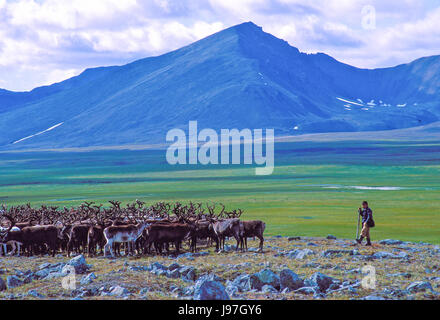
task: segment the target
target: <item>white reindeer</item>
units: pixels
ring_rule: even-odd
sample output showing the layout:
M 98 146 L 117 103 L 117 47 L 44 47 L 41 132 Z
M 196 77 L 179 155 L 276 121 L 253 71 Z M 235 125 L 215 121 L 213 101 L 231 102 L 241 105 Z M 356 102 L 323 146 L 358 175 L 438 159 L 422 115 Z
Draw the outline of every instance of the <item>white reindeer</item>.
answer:
M 150 224 L 145 222 L 141 222 L 140 224 L 134 225 L 111 226 L 104 229 L 104 235 L 107 242 L 104 247 L 104 256 L 107 257 L 107 250 L 109 250 L 112 257 L 114 257 L 113 246 L 114 243 L 128 243 L 132 250 L 135 246 L 135 241 L 141 236 L 143 232 Z

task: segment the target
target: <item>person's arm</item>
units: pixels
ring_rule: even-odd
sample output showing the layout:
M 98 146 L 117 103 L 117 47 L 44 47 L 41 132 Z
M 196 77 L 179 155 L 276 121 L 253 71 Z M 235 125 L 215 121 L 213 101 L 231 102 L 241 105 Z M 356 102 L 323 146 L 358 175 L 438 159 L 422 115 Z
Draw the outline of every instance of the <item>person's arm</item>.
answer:
M 372 211 L 373 210 L 369 209 L 367 211 L 367 218 L 365 222 L 366 223 L 368 223 L 372 215 Z

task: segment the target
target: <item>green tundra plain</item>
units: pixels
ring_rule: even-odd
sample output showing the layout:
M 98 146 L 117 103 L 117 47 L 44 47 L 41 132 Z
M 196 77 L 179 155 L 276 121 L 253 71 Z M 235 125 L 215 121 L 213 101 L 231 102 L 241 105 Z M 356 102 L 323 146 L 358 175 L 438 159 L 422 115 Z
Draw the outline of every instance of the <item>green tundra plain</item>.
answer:
M 341 238 L 355 238 L 358 209 L 362 200 L 368 200 L 373 210 L 376 226 L 372 231 L 373 240 L 391 238 L 419 242 L 440 243 L 440 142 L 351 141 L 347 142 L 323 142 L 277 143 L 275 147 L 275 170 L 271 176 L 256 176 L 253 166 L 171 166 L 166 162 L 164 150 L 120 150 L 77 152 L 0 152 L 0 202 L 10 206 L 29 203 L 33 206 L 46 205 L 60 207 L 78 205 L 85 201 L 91 201 L 108 206 L 108 200 L 119 200 L 126 203 L 139 199 L 151 203 L 158 201 L 202 202 L 207 203 L 225 204 L 227 209 L 244 209 L 243 219 L 261 219 L 267 223 L 266 235 L 301 236 L 324 236 L 331 234 Z

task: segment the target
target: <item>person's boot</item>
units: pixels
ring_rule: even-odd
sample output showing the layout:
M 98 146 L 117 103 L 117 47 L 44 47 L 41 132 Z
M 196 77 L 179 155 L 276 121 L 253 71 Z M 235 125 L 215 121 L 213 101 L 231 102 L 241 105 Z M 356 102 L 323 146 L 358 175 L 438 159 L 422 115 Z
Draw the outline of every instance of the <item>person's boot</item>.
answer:
M 366 246 L 371 246 L 372 245 L 370 239 L 371 238 L 367 238 L 367 241 Z
M 356 240 L 358 244 L 362 244 L 363 238 L 365 237 L 361 236 L 360 238 Z

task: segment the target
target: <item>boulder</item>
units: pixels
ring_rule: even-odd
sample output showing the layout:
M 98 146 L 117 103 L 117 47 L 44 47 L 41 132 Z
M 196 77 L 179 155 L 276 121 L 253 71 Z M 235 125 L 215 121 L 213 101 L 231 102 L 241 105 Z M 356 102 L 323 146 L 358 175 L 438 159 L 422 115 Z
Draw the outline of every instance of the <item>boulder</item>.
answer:
M 90 267 L 91 266 L 87 265 L 86 261 L 83 255 L 81 254 L 70 260 L 67 264 L 69 266 L 70 266 L 74 267 L 76 275 L 77 274 L 83 274 L 87 272 L 87 271 Z
M 238 294 L 240 290 L 239 289 L 239 288 L 235 286 L 230 283 L 231 284 L 227 285 L 225 291 L 226 289 L 227 294 L 231 297 L 236 297 L 240 295 Z
M 168 271 L 167 273 L 167 277 L 173 279 L 177 279 L 181 276 L 179 270 L 180 269 L 173 269 L 172 271 Z
M 175 263 L 171 264 L 168 268 L 169 271 L 171 271 L 181 268 L 181 267 L 178 263 Z
M 371 295 L 364 297 L 359 300 L 371 300 L 375 301 L 380 300 L 384 300 L 386 299 L 380 296 L 374 295 Z
M 160 270 L 167 271 L 168 269 L 167 267 L 157 262 L 155 262 L 151 264 L 150 267 L 149 266 L 151 272 L 156 272 L 154 271 Z
M 38 291 L 34 290 L 29 290 L 27 294 L 28 296 L 32 296 L 32 297 L 41 299 L 44 298 L 44 295 L 40 294 Z
M 111 288 L 111 289 L 109 293 L 110 296 L 121 297 L 122 297 L 126 296 L 130 294 L 128 290 L 126 288 L 119 286 L 118 286 Z
M 6 282 L 2 279 L 4 278 L 0 278 L 0 292 L 3 291 L 5 291 L 7 288 Z
M 250 288 L 253 289 L 261 290 L 264 285 L 270 285 L 277 289 L 278 291 L 280 288 L 280 277 L 271 270 L 269 269 L 263 269 L 263 270 L 250 276 Z
M 288 288 L 291 290 L 295 290 L 300 288 L 304 285 L 304 281 L 295 273 L 289 269 L 285 269 L 280 272 L 280 286 L 281 290 L 285 290 L 283 289 Z
M 379 241 L 379 244 L 384 245 L 399 245 L 403 243 L 404 242 L 400 240 L 387 239 Z
M 302 288 L 295 290 L 295 293 L 303 294 L 308 295 L 319 293 L 319 287 L 302 287 Z
M 335 279 L 329 276 L 323 274 L 319 272 L 314 273 L 311 277 L 307 279 L 306 284 L 307 285 L 311 287 L 319 287 L 319 288 L 321 292 L 325 292 L 335 281 Z
M 80 281 L 81 285 L 86 285 L 92 283 L 96 278 L 97 280 L 97 276 L 93 273 L 91 273 L 83 277 L 82 278 Z
M 247 274 L 243 274 L 235 278 L 231 283 L 231 285 L 237 288 L 241 292 L 246 292 L 250 290 L 251 290 L 250 283 L 250 276 Z
M 308 249 L 296 249 L 287 253 L 287 257 L 294 259 L 296 259 L 301 260 L 310 255 L 314 255 L 316 253 L 312 250 Z
M 410 284 L 406 289 L 408 291 L 412 293 L 423 292 L 428 291 L 428 290 L 432 292 L 433 290 L 432 286 L 429 282 L 425 281 L 418 281 Z
M 7 287 L 10 288 L 15 288 L 24 285 L 24 281 L 17 277 L 18 276 L 12 275 L 7 277 Z
M 277 288 L 276 290 L 273 286 L 269 285 L 265 285 L 263 286 L 261 291 L 264 293 L 278 293 Z
M 213 281 L 204 279 L 206 280 L 201 280 L 197 281 L 194 290 L 194 295 L 193 300 L 228 300 L 230 299 L 227 293 L 223 284 L 218 281 Z
M 195 281 L 196 277 L 196 275 L 195 268 L 190 266 L 183 266 L 178 270 L 180 273 L 182 279 L 188 281 Z
M 333 249 L 329 249 L 329 250 L 322 251 L 321 254 L 322 257 L 332 257 L 338 255 L 346 254 L 353 255 L 353 250 L 334 249 Z
M 402 251 L 396 254 L 389 252 L 383 251 L 379 251 L 381 252 L 377 252 L 372 255 L 371 258 L 376 259 L 400 259 L 407 258 L 408 256 L 408 254 L 406 252 Z

